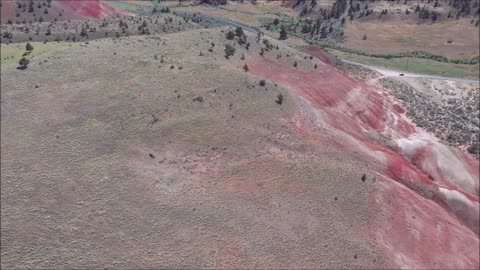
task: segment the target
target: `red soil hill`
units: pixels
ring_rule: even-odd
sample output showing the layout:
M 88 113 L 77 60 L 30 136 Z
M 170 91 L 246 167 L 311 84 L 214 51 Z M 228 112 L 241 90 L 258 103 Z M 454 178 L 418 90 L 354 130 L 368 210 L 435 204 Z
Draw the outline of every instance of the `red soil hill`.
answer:
M 6 23 L 10 20 L 14 23 L 28 22 L 41 19 L 47 21 L 75 19 L 95 19 L 109 17 L 121 14 L 127 15 L 128 13 L 114 8 L 106 2 L 102 0 L 53 0 L 49 3 L 46 1 L 33 1 L 27 0 L 11 1 L 1 0 L 1 23 Z
M 294 119 L 292 124 L 302 136 L 318 146 L 319 151 L 332 144 L 339 145 L 338 149 L 350 155 L 359 156 L 374 166 L 370 173 L 375 175 L 385 191 L 371 196 L 380 211 L 384 211 L 390 225 L 372 223 L 372 229 L 387 252 L 391 254 L 397 266 L 408 268 L 414 267 L 479 268 L 479 240 L 478 236 L 479 218 L 479 162 L 458 150 L 444 146 L 434 137 L 412 123 L 405 115 L 405 110 L 385 91 L 379 85 L 359 82 L 343 74 L 333 67 L 325 64 L 316 69 L 306 69 L 266 58 L 258 58 L 249 62 L 250 71 L 256 75 L 275 82 L 289 88 L 296 99 L 302 116 Z M 450 258 L 462 249 L 462 256 L 456 256 L 455 261 Z M 447 229 L 439 226 L 439 222 L 450 224 Z

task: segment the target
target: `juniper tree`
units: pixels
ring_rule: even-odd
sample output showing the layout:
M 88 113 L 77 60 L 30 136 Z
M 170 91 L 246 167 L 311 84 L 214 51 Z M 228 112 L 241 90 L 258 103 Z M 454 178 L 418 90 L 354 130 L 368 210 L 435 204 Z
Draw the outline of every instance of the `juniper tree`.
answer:
M 226 38 L 229 40 L 233 40 L 235 37 L 235 33 L 232 31 L 228 31 L 226 34 Z
M 231 56 L 233 56 L 235 52 L 235 48 L 231 45 L 230 44 L 226 44 L 225 47 L 225 56 L 227 59 Z
M 285 40 L 289 37 L 287 37 L 287 33 L 286 29 L 284 25 L 281 26 L 280 36 L 280 40 Z
M 28 42 L 27 41 L 26 47 L 26 51 L 30 52 L 34 49 L 32 45 Z
M 244 36 L 245 34 L 242 28 L 243 27 L 237 27 L 235 31 L 235 34 L 239 37 Z

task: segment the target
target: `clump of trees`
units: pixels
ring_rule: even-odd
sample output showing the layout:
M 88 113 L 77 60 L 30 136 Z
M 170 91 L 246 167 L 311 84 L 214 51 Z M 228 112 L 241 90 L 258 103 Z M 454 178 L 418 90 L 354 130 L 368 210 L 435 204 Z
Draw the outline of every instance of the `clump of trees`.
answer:
M 162 13 L 170 13 L 170 9 L 168 7 L 164 7 L 159 11 Z M 152 11 L 152 13 L 157 13 L 158 11 L 157 7 L 154 7 Z
M 225 35 L 228 40 L 234 40 L 237 36 L 238 40 L 238 44 L 241 45 L 245 44 L 247 40 L 247 38 L 242 28 L 241 27 L 237 27 L 235 30 L 235 32 L 231 30 L 226 33 L 226 35 Z
M 235 31 L 235 34 L 238 38 L 238 44 L 241 45 L 245 44 L 247 40 L 247 39 L 246 35 L 241 27 L 237 27 Z
M 263 43 L 265 46 L 265 50 L 267 51 L 272 50 L 274 46 L 273 45 L 268 39 L 263 39 Z

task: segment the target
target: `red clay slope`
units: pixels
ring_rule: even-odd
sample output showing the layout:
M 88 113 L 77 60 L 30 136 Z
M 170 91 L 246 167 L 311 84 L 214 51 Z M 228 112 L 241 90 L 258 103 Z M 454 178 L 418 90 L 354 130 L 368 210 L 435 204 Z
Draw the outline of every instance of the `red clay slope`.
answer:
M 119 14 L 124 14 L 125 12 L 114 8 L 104 1 L 102 0 L 59 0 L 53 2 L 61 8 L 64 9 L 67 15 L 69 14 L 74 17 L 91 18 L 101 18 L 110 17 Z
M 393 221 L 390 229 L 381 224 L 372 224 L 372 228 L 381 240 L 378 240 L 392 256 L 399 267 L 408 267 L 479 268 L 479 240 L 478 236 L 479 218 L 479 162 L 458 150 L 445 147 L 435 138 L 413 124 L 405 115 L 405 110 L 385 91 L 378 86 L 359 82 L 341 73 L 333 67 L 325 64 L 316 69 L 296 69 L 292 65 L 265 58 L 259 58 L 248 63 L 252 73 L 287 87 L 292 91 L 292 96 L 298 96 L 301 103 L 306 103 L 312 112 L 304 114 L 311 120 L 294 123 L 304 135 L 311 136 L 318 144 L 321 152 L 321 141 L 333 140 L 348 154 L 359 155 L 378 168 L 378 172 L 372 172 L 387 185 L 388 201 L 392 211 L 388 214 Z M 446 228 L 437 225 L 439 220 L 451 225 Z M 413 223 L 409 221 L 413 215 L 416 219 Z M 313 123 L 317 126 L 308 126 L 307 122 Z M 374 198 L 385 195 L 373 194 Z M 380 210 L 386 205 L 378 205 Z
M 34 20 L 33 13 L 38 17 L 42 17 L 46 21 L 75 19 L 95 19 L 115 16 L 116 15 L 128 15 L 128 13 L 124 11 L 116 9 L 111 6 L 106 2 L 102 0 L 52 0 L 50 8 L 41 6 L 39 9 L 35 1 L 33 6 L 34 10 L 32 14 L 22 8 L 17 8 L 17 1 L 2 1 L 1 14 L 1 22 L 5 23 L 9 20 L 21 22 L 24 18 L 28 22 Z M 19 1 L 19 2 L 28 6 L 29 1 Z M 45 7 L 48 11 L 48 15 L 44 13 Z M 16 17 L 17 12 L 21 17 Z

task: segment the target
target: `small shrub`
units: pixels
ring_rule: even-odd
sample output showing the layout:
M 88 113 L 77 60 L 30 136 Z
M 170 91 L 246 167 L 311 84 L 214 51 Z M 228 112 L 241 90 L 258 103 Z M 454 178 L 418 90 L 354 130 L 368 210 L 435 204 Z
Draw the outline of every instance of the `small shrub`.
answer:
M 245 64 L 243 68 L 245 71 L 246 72 L 250 71 L 249 70 L 249 68 L 247 64 Z
M 5 31 L 2 36 L 4 38 L 12 39 L 13 35 L 11 32 L 7 31 Z
M 262 86 L 262 87 L 266 85 L 266 81 L 264 80 L 260 80 L 259 85 Z
M 285 99 L 284 95 L 280 93 L 277 95 L 277 100 L 276 98 L 275 102 L 280 105 L 283 104 L 283 103 Z
M 471 145 L 467 148 L 467 151 L 472 154 L 474 154 L 480 150 L 479 144 L 475 143 Z
M 362 181 L 365 182 L 367 178 L 366 174 L 363 174 L 361 178 Z
M 26 69 L 28 65 L 30 62 L 30 60 L 24 57 L 22 57 L 19 61 L 20 69 Z

